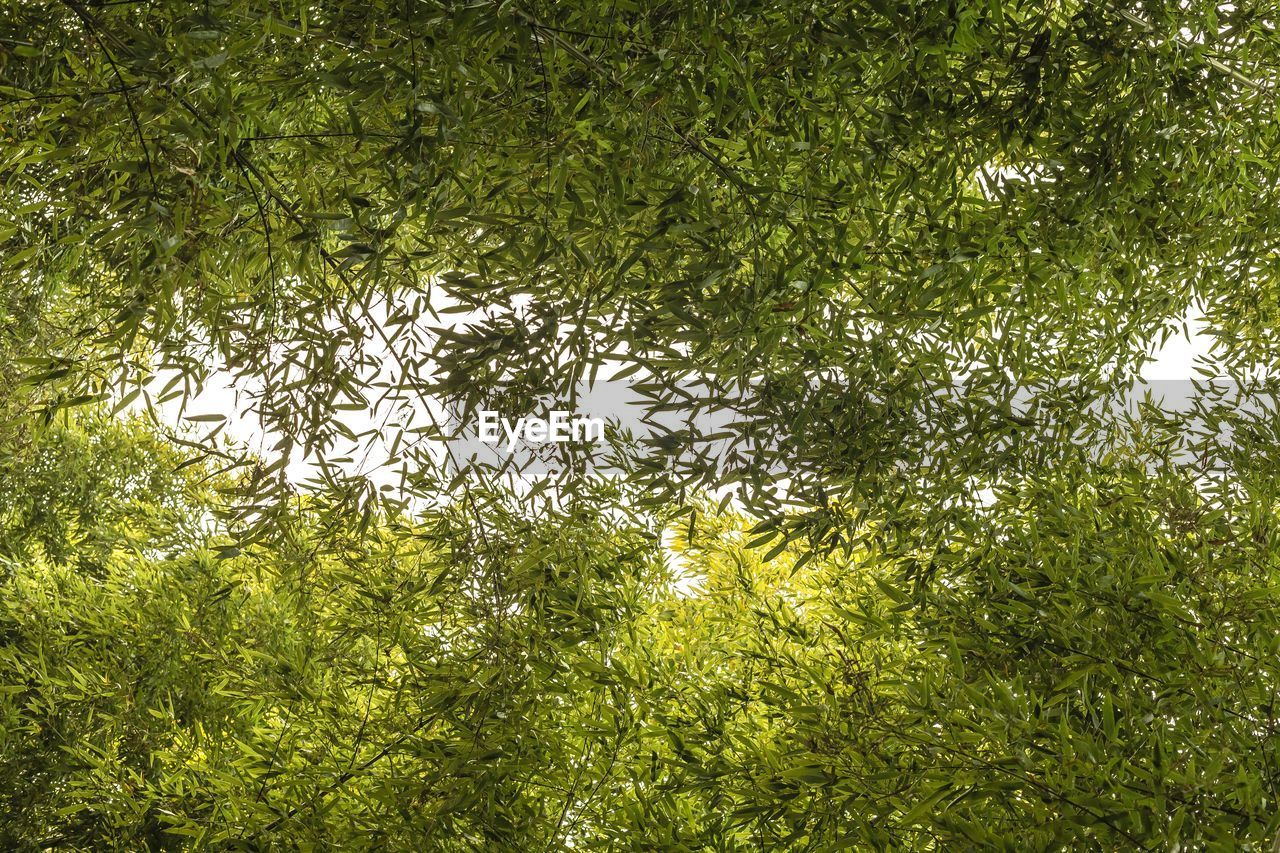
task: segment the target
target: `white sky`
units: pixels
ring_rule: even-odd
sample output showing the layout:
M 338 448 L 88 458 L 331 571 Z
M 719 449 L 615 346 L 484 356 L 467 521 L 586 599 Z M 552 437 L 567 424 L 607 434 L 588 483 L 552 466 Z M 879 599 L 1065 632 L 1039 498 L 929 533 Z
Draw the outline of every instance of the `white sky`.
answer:
M 1165 342 L 1164 346 L 1154 349 L 1155 361 L 1148 363 L 1142 371 L 1142 378 L 1148 380 L 1188 379 L 1195 377 L 1194 367 L 1207 365 L 1212 338 L 1205 334 L 1205 324 L 1202 314 L 1192 309 L 1184 319 L 1185 332 L 1181 327 Z
M 256 416 L 244 411 L 247 401 L 238 401 L 232 374 L 215 371 L 200 395 L 184 400 L 180 397 L 155 406 L 156 417 L 164 426 L 194 428 L 198 436 L 207 433 L 217 423 L 183 420 L 187 418 L 216 414 L 225 416 L 227 420 L 221 434 L 267 458 L 274 441 L 268 440 Z M 1142 378 L 1149 381 L 1193 378 L 1195 367 L 1207 365 L 1211 338 L 1204 333 L 1205 324 L 1199 313 L 1192 311 L 1161 347 L 1153 347 L 1154 361 L 1148 363 L 1142 372 Z M 387 444 L 371 434 L 363 446 L 335 449 L 329 457 L 350 456 L 352 461 L 338 464 L 346 472 L 366 474 L 377 485 L 398 482 L 394 471 L 380 464 L 387 458 Z M 285 470 L 291 482 L 301 485 L 318 473 L 314 462 L 295 458 Z M 345 424 L 358 434 L 365 434 L 379 425 L 365 412 L 343 412 Z M 162 377 L 151 384 L 152 394 L 158 393 L 168 377 Z M 129 407 L 135 411 L 146 410 L 140 398 Z

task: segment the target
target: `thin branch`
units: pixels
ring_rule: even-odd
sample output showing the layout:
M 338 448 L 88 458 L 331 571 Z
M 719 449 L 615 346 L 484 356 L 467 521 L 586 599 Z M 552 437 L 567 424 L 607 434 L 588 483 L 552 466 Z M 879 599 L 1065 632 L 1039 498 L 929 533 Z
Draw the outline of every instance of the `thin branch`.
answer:
M 158 193 L 158 189 L 151 154 L 144 137 L 137 111 L 129 94 L 131 87 L 127 85 L 119 68 L 112 54 L 100 37 L 96 24 L 86 11 L 72 0 L 59 0 L 74 13 L 84 26 L 88 34 L 98 46 L 111 68 L 120 85 L 131 121 L 144 155 L 147 170 L 153 192 Z

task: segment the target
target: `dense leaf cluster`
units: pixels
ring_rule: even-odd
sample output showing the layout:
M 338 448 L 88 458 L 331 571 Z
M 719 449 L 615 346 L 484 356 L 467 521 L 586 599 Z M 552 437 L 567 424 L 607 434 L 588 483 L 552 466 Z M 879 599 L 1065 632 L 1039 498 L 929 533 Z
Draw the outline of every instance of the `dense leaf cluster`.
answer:
M 219 504 L 194 467 L 173 479 L 172 456 L 137 427 L 103 422 L 54 428 L 35 451 L 37 471 L 56 458 L 86 471 L 71 490 L 63 478 L 31 479 L 23 492 L 46 509 L 39 524 L 6 509 L 6 576 L 0 592 L 0 767 L 5 795 L 0 837 L 12 849 L 139 849 L 384 846 L 393 849 L 1123 849 L 1263 847 L 1275 833 L 1277 635 L 1274 496 L 1251 490 L 1228 507 L 1209 503 L 1177 469 L 1152 470 L 1119 457 L 1027 482 L 976 513 L 966 539 L 931 544 L 929 583 L 912 583 L 899 560 L 867 549 L 821 560 L 793 548 L 763 559 L 743 518 L 703 505 L 669 529 L 667 557 L 644 519 L 617 516 L 617 493 L 542 513 L 473 491 L 464 504 L 413 521 L 363 518 L 308 497 L 280 519 L 273 542 L 238 551 L 206 516 Z M 71 527 L 107 550 L 65 549 Z M 154 456 L 140 480 L 137 454 Z

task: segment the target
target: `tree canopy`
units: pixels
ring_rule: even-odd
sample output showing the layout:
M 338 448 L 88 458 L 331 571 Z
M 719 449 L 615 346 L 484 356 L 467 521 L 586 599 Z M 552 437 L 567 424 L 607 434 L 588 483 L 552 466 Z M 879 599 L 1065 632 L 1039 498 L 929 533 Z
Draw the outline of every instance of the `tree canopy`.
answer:
M 0 1 L 0 271 L 0 843 L 16 850 L 338 848 L 412 850 L 1268 849 L 1277 843 L 1278 486 L 1280 439 L 1267 373 L 1280 348 L 1276 4 L 1267 2 L 838 2 L 594 3 L 232 0 Z M 608 478 L 575 466 L 537 483 L 514 484 L 441 458 L 442 410 L 513 409 L 609 380 L 641 388 L 653 412 L 732 410 L 722 457 L 678 453 L 695 435 L 660 436 Z M 1186 384 L 1188 404 L 1176 412 L 1130 394 L 1152 347 L 1202 313 L 1223 383 Z M 267 441 L 256 451 L 225 442 L 229 412 L 197 413 L 175 426 L 156 413 L 229 376 Z M 378 441 L 394 479 L 370 479 L 345 457 Z M 286 476 L 298 457 L 320 466 L 306 486 Z

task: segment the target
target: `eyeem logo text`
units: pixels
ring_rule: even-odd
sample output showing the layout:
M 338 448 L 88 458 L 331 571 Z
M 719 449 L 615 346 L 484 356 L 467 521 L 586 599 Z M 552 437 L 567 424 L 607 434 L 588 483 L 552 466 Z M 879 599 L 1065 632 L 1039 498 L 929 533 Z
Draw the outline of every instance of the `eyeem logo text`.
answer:
M 573 417 L 568 411 L 552 410 L 547 418 L 522 417 L 512 421 L 491 410 L 480 410 L 478 425 L 478 438 L 482 443 L 496 445 L 506 438 L 506 451 L 511 452 L 519 441 L 523 441 L 533 444 L 577 442 L 596 442 L 604 440 L 604 422 L 601 418 Z

